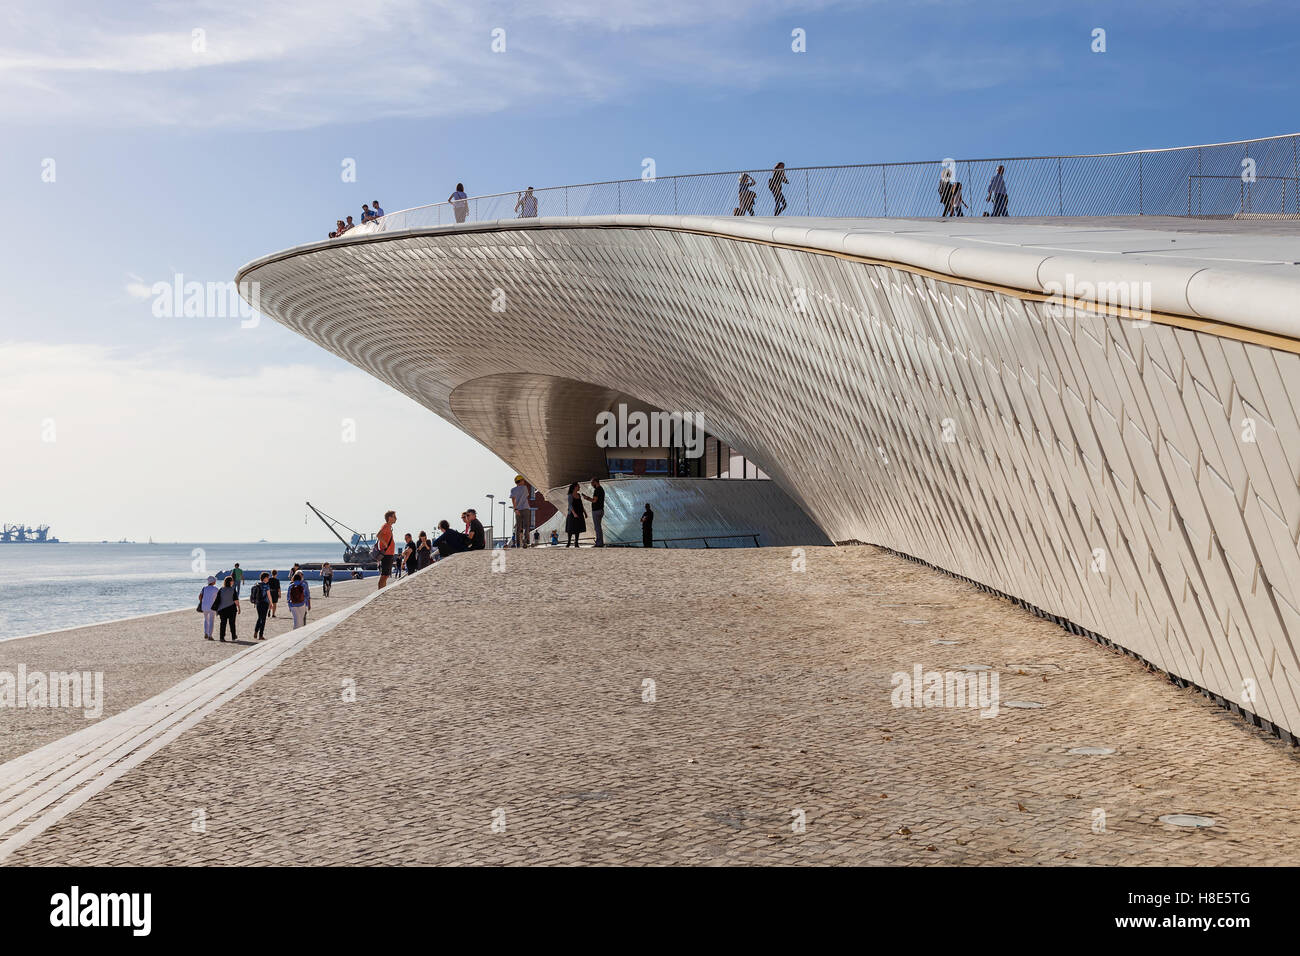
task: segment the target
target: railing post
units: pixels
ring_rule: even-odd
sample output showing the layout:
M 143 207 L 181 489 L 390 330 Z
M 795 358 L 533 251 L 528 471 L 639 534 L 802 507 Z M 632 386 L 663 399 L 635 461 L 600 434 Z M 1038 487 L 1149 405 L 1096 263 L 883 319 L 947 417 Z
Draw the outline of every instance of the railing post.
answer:
M 1063 194 L 1062 171 L 1062 159 L 1058 155 L 1057 159 L 1058 173 L 1058 215 L 1063 217 Z
M 888 217 L 888 203 L 887 186 L 886 167 L 882 165 L 881 167 L 882 177 L 882 191 L 884 199 L 884 217 Z
M 810 201 L 809 178 L 809 173 L 807 169 L 805 169 L 805 201 L 806 215 L 812 216 Z
M 674 215 L 678 214 L 678 176 L 673 176 L 674 196 Z

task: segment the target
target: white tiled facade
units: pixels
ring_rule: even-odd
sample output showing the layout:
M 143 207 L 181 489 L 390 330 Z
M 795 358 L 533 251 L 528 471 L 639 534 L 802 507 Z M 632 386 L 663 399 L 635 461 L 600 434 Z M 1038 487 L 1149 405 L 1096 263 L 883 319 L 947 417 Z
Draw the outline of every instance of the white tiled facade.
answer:
M 536 439 L 474 429 L 456 414 L 454 392 L 502 394 L 470 384 L 490 376 L 521 376 L 520 407 L 498 412 L 546 424 L 560 445 L 584 446 L 588 408 L 570 395 L 627 394 L 660 409 L 703 413 L 707 429 L 758 463 L 833 540 L 882 544 L 1010 594 L 1086 628 L 1294 733 L 1300 731 L 1300 354 L 1163 324 L 1140 325 L 1087 312 L 1053 318 L 1044 302 L 898 267 L 682 229 L 564 223 L 548 229 L 544 220 L 522 228 L 445 229 L 303 248 L 250 265 L 241 278 L 259 282 L 262 310 L 476 435 L 541 488 L 589 475 L 566 472 L 565 456 L 538 452 Z

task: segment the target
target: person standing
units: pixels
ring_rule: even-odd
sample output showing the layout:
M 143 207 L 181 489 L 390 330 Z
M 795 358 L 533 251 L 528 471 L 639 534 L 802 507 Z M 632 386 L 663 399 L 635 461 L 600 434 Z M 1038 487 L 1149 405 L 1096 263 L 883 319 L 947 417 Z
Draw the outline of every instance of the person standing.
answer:
M 432 545 L 425 531 L 421 530 L 418 537 L 416 550 L 417 552 L 417 569 L 422 569 L 433 563 L 432 554 Z
M 372 200 L 371 205 L 375 220 L 382 218 L 386 215 L 384 210 L 382 209 L 378 200 Z
M 592 496 L 582 495 L 585 499 L 591 503 L 591 514 L 593 527 L 595 534 L 594 548 L 604 548 L 603 529 L 602 525 L 605 497 L 605 491 L 598 477 L 593 477 L 591 481 L 593 492 Z
M 524 194 L 517 194 L 517 201 L 514 208 L 518 218 L 533 218 L 537 216 L 538 205 L 533 186 L 528 186 Z
M 287 594 L 289 607 L 293 620 L 293 630 L 305 625 L 307 620 L 307 614 L 311 606 L 311 599 L 308 583 L 304 580 L 302 571 L 295 573 L 289 585 Z
M 258 583 L 253 586 L 250 592 L 250 600 L 253 604 L 257 613 L 257 619 L 254 630 L 254 640 L 265 640 L 264 634 L 268 613 L 271 607 L 270 594 L 268 583 L 270 576 L 268 572 L 262 572 Z
M 568 496 L 568 510 L 566 516 L 566 547 L 579 547 L 580 535 L 586 531 L 586 516 L 579 484 L 575 482 L 570 485 Z
M 787 208 L 788 204 L 783 195 L 783 186 L 789 182 L 786 176 L 784 162 L 778 162 L 773 169 L 772 175 L 767 183 L 774 199 L 774 216 L 778 216 Z
M 236 619 L 240 611 L 238 592 L 234 584 L 234 576 L 227 576 L 217 596 L 214 607 L 220 620 L 219 640 L 225 643 L 225 635 L 228 624 L 232 643 L 238 642 L 236 630 Z
M 329 597 L 332 586 L 333 574 L 333 570 L 331 564 L 327 561 L 322 564 L 321 571 L 322 593 L 323 597 Z
M 377 589 L 383 589 L 387 585 L 389 577 L 392 573 L 396 550 L 394 536 L 392 528 L 396 521 L 396 514 L 394 510 L 388 510 L 384 516 L 384 523 L 379 530 L 376 537 L 380 561 L 380 575 Z
M 994 176 L 989 184 L 986 202 L 993 201 L 992 217 L 1007 216 L 1008 195 L 1004 179 L 1004 165 L 999 165 Z
M 213 640 L 213 632 L 216 619 L 216 613 L 214 606 L 220 590 L 216 585 L 216 576 L 208 576 L 207 585 L 201 589 L 199 598 L 198 609 L 203 615 L 204 639 Z
M 646 503 L 644 512 L 641 518 L 643 547 L 649 548 L 653 547 L 653 529 L 654 513 L 651 507 L 650 503 Z
M 463 223 L 466 221 L 468 210 L 468 197 L 464 189 L 463 183 L 457 183 L 456 188 L 447 199 L 451 202 L 456 222 Z
M 529 544 L 529 536 L 531 529 L 531 507 L 529 487 L 522 475 L 515 475 L 514 486 L 510 492 L 511 501 L 515 516 L 515 533 L 518 548 L 526 548 Z
M 477 517 L 476 509 L 471 508 L 467 510 L 466 514 L 468 518 L 468 534 L 470 538 L 469 550 L 486 550 L 485 527 Z
M 281 584 L 278 578 L 278 570 L 273 569 L 268 582 L 270 599 L 271 599 L 271 617 L 275 618 L 280 598 L 281 588 Z
M 405 534 L 405 544 L 402 555 L 406 575 L 413 574 L 418 568 L 418 563 L 417 547 L 412 535 L 410 532 Z
M 235 562 L 232 573 L 237 597 L 240 593 L 242 588 L 242 582 L 244 578 L 244 572 L 240 566 L 239 562 Z

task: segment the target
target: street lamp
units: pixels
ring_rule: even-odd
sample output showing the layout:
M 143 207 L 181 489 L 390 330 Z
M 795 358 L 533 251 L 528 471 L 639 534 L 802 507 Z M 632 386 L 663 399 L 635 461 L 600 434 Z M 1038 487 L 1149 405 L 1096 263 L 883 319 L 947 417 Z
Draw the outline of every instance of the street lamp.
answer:
M 503 510 L 503 540 L 509 537 L 507 518 L 507 509 L 510 503 L 506 500 L 504 500 L 500 503 Z M 518 541 L 515 546 L 519 546 Z
M 493 510 L 493 504 L 495 495 L 491 494 L 486 495 L 489 502 L 487 513 L 489 524 L 487 531 L 487 538 L 486 547 L 490 550 L 492 545 L 493 537 L 493 529 L 492 524 L 494 515 Z

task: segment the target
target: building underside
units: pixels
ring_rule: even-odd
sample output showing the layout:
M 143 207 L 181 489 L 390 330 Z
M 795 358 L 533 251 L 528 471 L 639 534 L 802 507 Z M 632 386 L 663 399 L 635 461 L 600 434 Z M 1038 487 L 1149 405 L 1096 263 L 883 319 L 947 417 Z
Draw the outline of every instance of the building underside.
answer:
M 1300 363 L 1298 329 L 1300 238 L 1266 230 L 1215 233 L 1161 222 L 958 223 L 613 216 L 493 222 L 372 235 L 299 247 L 250 263 L 238 278 L 256 283 L 262 311 L 404 393 L 482 442 L 543 490 L 604 473 L 609 454 L 595 442 L 595 416 L 618 406 L 702 415 L 707 434 L 753 464 L 831 541 L 880 544 L 980 583 L 1093 633 L 1289 732 L 1300 732 Z M 1094 290 L 1132 285 L 1136 299 L 1118 303 Z

